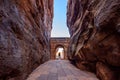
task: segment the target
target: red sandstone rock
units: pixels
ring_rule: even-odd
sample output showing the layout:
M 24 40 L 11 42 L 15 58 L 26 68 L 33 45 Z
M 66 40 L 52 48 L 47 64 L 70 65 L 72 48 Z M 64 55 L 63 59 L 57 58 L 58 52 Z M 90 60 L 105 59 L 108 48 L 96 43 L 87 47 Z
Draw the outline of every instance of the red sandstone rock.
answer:
M 53 14 L 53 0 L 0 0 L 0 80 L 3 79 L 5 80 L 9 79 L 20 80 L 24 80 L 29 73 L 39 65 L 44 62 L 48 60 L 49 60 L 50 56 L 49 47 L 49 41 L 51 30 Z
M 68 55 L 70 60 L 74 61 L 79 68 L 81 67 L 87 70 L 88 70 L 91 68 L 96 66 L 95 64 L 100 61 L 101 63 L 105 63 L 107 68 L 111 70 L 111 74 L 115 77 L 117 77 L 113 75 L 117 75 L 120 76 L 120 0 L 68 0 L 67 22 L 68 27 L 71 35 L 71 38 L 68 53 L 69 53 Z M 101 72 L 96 74 L 103 80 L 109 80 L 109 76 L 105 76 L 107 77 L 107 79 L 100 75 L 104 75 L 105 74 Z M 104 71 L 107 71 L 106 68 L 102 67 L 96 67 L 95 72 L 96 70 L 105 69 Z M 86 62 L 85 65 L 88 65 L 83 67 L 83 64 L 82 66 L 80 65 L 84 63 L 82 62 Z M 119 80 L 118 77 L 117 79 L 113 79 L 115 80 Z M 112 70 L 110 69 L 111 67 L 112 69 Z
M 96 64 L 96 68 L 97 66 L 96 70 L 97 69 L 96 72 L 96 73 L 101 80 L 116 80 L 117 77 L 113 77 L 115 76 L 113 72 L 110 68 L 107 68 L 109 67 L 104 64 L 99 62 Z

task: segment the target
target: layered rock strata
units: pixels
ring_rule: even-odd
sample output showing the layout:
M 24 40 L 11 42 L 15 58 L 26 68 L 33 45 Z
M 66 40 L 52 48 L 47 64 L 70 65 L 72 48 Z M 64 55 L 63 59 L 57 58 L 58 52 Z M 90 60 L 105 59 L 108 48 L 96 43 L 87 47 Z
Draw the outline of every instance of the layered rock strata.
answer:
M 119 80 L 120 78 L 120 0 L 68 0 L 67 13 L 67 23 L 71 37 L 70 42 L 68 53 L 69 59 L 74 62 L 77 67 L 81 69 L 91 71 L 97 74 L 98 77 L 102 80 Z
M 0 0 L 0 80 L 24 80 L 29 73 L 39 65 L 42 63 L 43 63 L 48 60 L 49 60 L 50 56 L 49 40 L 51 31 L 53 14 L 53 0 Z

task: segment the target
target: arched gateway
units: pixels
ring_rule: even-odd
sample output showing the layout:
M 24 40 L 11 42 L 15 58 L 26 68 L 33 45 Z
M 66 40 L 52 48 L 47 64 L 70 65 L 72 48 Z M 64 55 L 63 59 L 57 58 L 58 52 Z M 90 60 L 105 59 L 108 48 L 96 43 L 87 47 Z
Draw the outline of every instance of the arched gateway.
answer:
M 50 39 L 51 55 L 51 59 L 67 59 L 67 50 L 69 42 L 69 38 L 67 37 L 54 37 Z

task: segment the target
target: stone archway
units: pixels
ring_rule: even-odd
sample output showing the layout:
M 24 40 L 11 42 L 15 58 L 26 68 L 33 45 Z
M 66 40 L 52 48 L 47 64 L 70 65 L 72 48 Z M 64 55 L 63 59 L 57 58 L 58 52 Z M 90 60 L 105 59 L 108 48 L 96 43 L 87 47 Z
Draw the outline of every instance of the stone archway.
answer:
M 67 59 L 67 50 L 69 42 L 69 38 L 65 37 L 64 38 L 62 37 L 58 37 L 56 38 L 51 38 L 50 42 L 51 50 L 51 59 L 56 59 L 56 52 L 58 51 L 57 48 L 63 48 L 64 52 L 63 50 L 63 53 L 60 53 L 61 60 L 62 59 Z M 58 52 L 57 55 L 59 55 Z
M 65 50 L 64 46 L 60 45 L 57 45 L 55 48 L 55 52 L 54 52 L 56 60 L 57 59 L 64 59 L 65 57 Z

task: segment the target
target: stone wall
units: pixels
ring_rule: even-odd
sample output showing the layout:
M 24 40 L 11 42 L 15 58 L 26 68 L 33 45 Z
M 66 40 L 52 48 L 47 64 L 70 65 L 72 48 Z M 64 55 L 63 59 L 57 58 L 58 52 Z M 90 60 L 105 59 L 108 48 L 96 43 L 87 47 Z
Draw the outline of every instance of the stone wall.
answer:
M 50 56 L 50 49 L 49 40 L 52 26 L 53 10 L 53 0 L 0 0 L 0 80 L 9 80 L 7 79 L 14 80 L 24 80 L 29 73 L 39 65 L 42 63 L 43 63 L 48 60 L 49 60 Z
M 120 0 L 68 0 L 67 13 L 67 23 L 70 33 L 71 37 L 70 42 L 68 53 L 69 57 L 70 60 L 74 62 L 77 67 L 81 69 L 91 71 L 97 74 L 98 77 L 102 80 L 119 80 L 120 78 Z
M 67 59 L 67 51 L 69 43 L 69 37 L 51 37 L 50 41 L 51 55 L 51 59 L 54 59 L 52 60 L 56 59 L 56 52 L 58 47 L 60 47 L 64 48 L 64 59 Z

